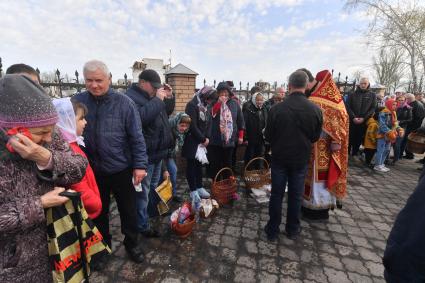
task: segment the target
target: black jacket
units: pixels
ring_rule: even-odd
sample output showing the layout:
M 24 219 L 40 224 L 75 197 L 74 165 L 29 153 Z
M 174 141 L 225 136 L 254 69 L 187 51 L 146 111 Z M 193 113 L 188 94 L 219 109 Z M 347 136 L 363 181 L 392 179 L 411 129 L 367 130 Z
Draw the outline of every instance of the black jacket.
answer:
M 184 143 L 182 149 L 182 156 L 186 158 L 194 159 L 199 144 L 205 142 L 206 138 L 209 138 L 210 133 L 211 129 L 211 120 L 210 111 L 207 111 L 206 114 L 205 119 L 201 119 L 198 108 L 198 102 L 196 96 L 190 101 L 188 102 L 185 109 L 185 113 L 189 115 L 191 119 L 191 122 L 188 134 L 185 138 Z
M 308 100 L 302 92 L 295 92 L 287 96 L 284 101 L 272 107 L 269 113 L 265 133 L 265 138 L 271 144 L 272 158 L 272 163 L 277 162 L 282 166 L 301 167 L 306 165 L 309 160 L 311 152 L 312 144 L 319 139 L 322 129 L 323 118 L 321 109 L 313 103 Z
M 396 111 L 397 115 L 397 119 L 399 123 L 399 126 L 405 129 L 406 129 L 407 125 L 412 121 L 412 108 L 409 106 L 403 106 L 405 107 L 398 108 Z
M 148 161 L 147 159 L 145 142 L 141 126 L 140 118 L 135 105 L 131 99 L 109 88 L 108 94 L 98 97 L 92 95 L 87 91 L 74 95 L 75 99 L 88 107 L 88 113 L 85 118 L 88 122 L 83 134 L 85 143 L 84 151 L 87 155 L 91 165 L 96 174 L 101 174 L 105 175 L 120 172 L 128 168 L 137 169 L 146 169 Z
M 256 145 L 264 143 L 263 132 L 264 127 L 265 129 L 268 113 L 267 109 L 264 106 L 259 110 L 250 100 L 245 108 L 243 108 L 243 113 L 245 124 L 245 140 L 247 140 L 249 145 Z
M 354 118 L 364 118 L 365 123 L 374 113 L 376 105 L 376 94 L 368 89 L 364 90 L 357 88 L 356 90 L 348 95 L 346 103 L 346 107 L 351 123 Z
M 409 282 L 425 282 L 425 216 L 425 177 L 422 177 L 419 182 L 415 190 L 409 198 L 406 204 L 398 215 L 388 238 L 387 245 L 384 254 L 383 262 L 389 278 L 387 278 L 388 282 L 406 283 Z
M 415 100 L 410 105 L 412 108 L 412 119 L 407 125 L 407 131 L 411 132 L 417 129 L 421 126 L 422 120 L 424 119 L 425 115 L 425 111 L 424 107 L 422 103 Z
M 126 92 L 127 96 L 131 98 L 135 102 L 139 112 L 142 123 L 143 131 L 147 147 L 147 152 L 150 165 L 151 164 L 156 163 L 167 157 L 169 147 L 172 145 L 172 137 L 165 105 L 163 101 L 156 97 L 150 97 L 148 93 L 138 87 L 138 85 L 134 83 Z

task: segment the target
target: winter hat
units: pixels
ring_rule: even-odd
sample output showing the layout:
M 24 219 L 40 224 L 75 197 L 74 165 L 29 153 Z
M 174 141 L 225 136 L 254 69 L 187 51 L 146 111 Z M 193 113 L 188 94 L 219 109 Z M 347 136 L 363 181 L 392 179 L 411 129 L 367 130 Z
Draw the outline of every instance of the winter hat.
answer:
M 224 89 L 228 91 L 230 97 L 231 95 L 232 97 L 233 93 L 231 87 L 225 82 L 220 82 L 217 87 L 217 92 L 218 94 L 221 90 L 225 90 Z
M 388 110 L 393 111 L 397 110 L 393 107 L 393 105 L 396 101 L 392 99 L 387 99 L 385 103 L 385 107 L 386 106 Z
M 0 79 L 0 127 L 8 128 L 19 127 L 25 127 L 29 128 L 53 125 L 58 121 L 58 116 L 50 98 L 46 94 L 42 88 L 26 76 L 14 74 L 9 74 Z

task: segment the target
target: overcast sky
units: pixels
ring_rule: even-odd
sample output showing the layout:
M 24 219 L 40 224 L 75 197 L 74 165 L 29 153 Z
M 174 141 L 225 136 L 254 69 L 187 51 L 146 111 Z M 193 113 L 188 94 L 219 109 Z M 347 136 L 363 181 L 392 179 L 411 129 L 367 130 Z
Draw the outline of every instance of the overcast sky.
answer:
M 83 63 L 90 59 L 99 59 L 107 63 L 115 79 L 122 78 L 125 72 L 131 77 L 130 68 L 134 61 L 143 58 L 159 58 L 168 61 L 170 48 L 172 53 L 172 66 L 181 63 L 199 73 L 198 87 L 205 78 L 209 84 L 213 79 L 247 83 L 260 80 L 283 83 L 292 71 L 301 67 L 307 67 L 314 73 L 324 69 L 334 69 L 344 75 L 351 75 L 358 69 L 368 74 L 374 50 L 368 48 L 360 31 L 366 27 L 367 19 L 361 12 L 349 13 L 343 10 L 343 0 L 288 0 L 182 1 L 178 0 L 158 1 L 141 0 L 111 1 L 62 0 L 58 1 L 14 1 L 2 0 L 0 4 L 0 56 L 3 60 L 3 70 L 11 64 L 21 62 L 37 67 L 43 72 L 59 69 L 72 75 L 76 70 L 81 71 Z

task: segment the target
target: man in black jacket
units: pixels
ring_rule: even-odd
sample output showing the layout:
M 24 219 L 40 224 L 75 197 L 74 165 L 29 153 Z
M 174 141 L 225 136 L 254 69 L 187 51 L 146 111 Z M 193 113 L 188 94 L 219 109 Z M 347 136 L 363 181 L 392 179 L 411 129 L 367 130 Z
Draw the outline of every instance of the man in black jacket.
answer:
M 300 222 L 301 207 L 305 176 L 311 152 L 312 144 L 319 139 L 322 129 L 323 119 L 321 109 L 306 98 L 304 93 L 307 85 L 308 78 L 305 72 L 301 71 L 296 71 L 289 76 L 289 89 L 290 93 L 283 102 L 278 104 L 271 108 L 267 122 L 265 133 L 266 140 L 270 142 L 272 154 L 272 163 L 271 167 L 272 179 L 272 188 L 269 206 L 269 220 L 265 228 L 265 231 L 269 240 L 273 240 L 277 238 L 282 217 L 281 213 L 282 203 L 286 185 L 288 182 L 288 203 L 286 227 L 285 229 L 288 237 L 292 239 L 296 238 L 301 231 Z
M 142 123 L 144 136 L 146 142 L 148 159 L 147 174 L 142 183 L 142 192 L 137 192 L 138 227 L 142 234 L 147 237 L 159 237 L 159 232 L 150 227 L 148 209 L 151 191 L 155 190 L 161 177 L 162 166 L 162 160 L 167 157 L 168 150 L 172 142 L 171 130 L 168 121 L 168 117 L 164 98 L 170 96 L 172 90 L 170 86 L 166 85 L 161 85 L 161 80 L 157 72 L 148 68 L 139 75 L 139 82 L 134 84 L 128 89 L 126 94 L 135 102 L 138 109 Z
M 366 122 L 374 113 L 376 105 L 376 94 L 370 90 L 370 84 L 368 78 L 361 78 L 359 83 L 359 87 L 354 92 L 349 94 L 346 103 L 346 108 L 349 115 L 350 120 L 349 137 L 349 152 L 352 156 L 356 156 L 358 154 L 359 148 L 363 141 L 366 130 Z
M 405 206 L 400 212 L 397 217 L 388 238 L 386 248 L 384 253 L 383 262 L 385 269 L 385 278 L 388 283 L 414 283 L 425 282 L 425 219 L 423 216 L 425 213 L 425 179 L 424 177 L 425 171 L 422 171 L 419 182 L 415 190 L 407 201 Z

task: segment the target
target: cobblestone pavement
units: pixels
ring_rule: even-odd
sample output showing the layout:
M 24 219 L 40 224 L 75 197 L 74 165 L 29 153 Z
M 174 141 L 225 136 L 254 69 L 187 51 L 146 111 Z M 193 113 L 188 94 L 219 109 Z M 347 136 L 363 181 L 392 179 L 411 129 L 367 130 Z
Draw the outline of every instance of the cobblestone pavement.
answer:
M 146 261 L 141 264 L 135 264 L 129 260 L 121 243 L 122 237 L 119 231 L 120 224 L 116 209 L 113 208 L 112 230 L 114 235 L 112 259 L 101 273 L 94 272 L 91 277 L 91 282 L 334 282 L 338 283 L 351 282 L 384 282 L 382 258 L 388 234 L 397 214 L 416 185 L 419 174 L 418 165 L 411 160 L 403 160 L 387 174 L 375 173 L 368 168 L 352 165 L 349 170 L 349 195 L 344 202 L 343 209 L 332 211 L 328 223 L 310 223 L 302 220 L 302 236 L 295 241 L 289 239 L 282 233 L 278 241 L 274 243 L 268 242 L 262 229 L 268 219 L 268 204 L 260 205 L 243 193 L 244 188 L 241 182 L 241 198 L 233 207 L 221 208 L 214 217 L 198 223 L 193 234 L 187 240 L 180 240 L 169 229 L 168 216 L 161 219 L 162 237 L 157 239 L 145 239 Z M 286 205 L 283 211 L 286 216 Z M 181 184 L 187 183 L 181 180 Z

